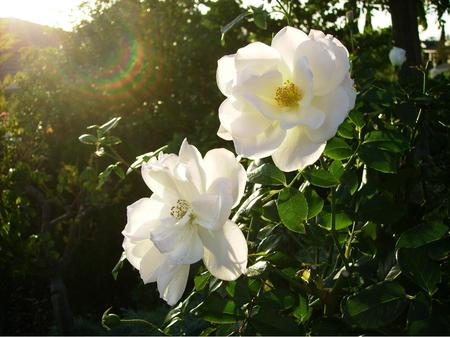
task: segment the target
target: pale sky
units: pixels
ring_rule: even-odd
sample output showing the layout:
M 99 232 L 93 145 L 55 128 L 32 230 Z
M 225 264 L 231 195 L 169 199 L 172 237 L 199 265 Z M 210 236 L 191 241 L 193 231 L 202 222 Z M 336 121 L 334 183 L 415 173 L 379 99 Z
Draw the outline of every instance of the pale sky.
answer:
M 86 17 L 86 14 L 79 10 L 78 7 L 84 0 L 0 0 L 0 17 L 11 17 L 59 28 L 66 30 L 71 30 L 73 26 Z M 420 32 L 421 39 L 426 39 L 431 38 L 438 39 L 440 35 L 440 31 L 437 24 L 437 18 L 436 14 L 432 13 L 427 16 L 429 26 L 427 30 Z M 375 28 L 386 27 L 390 26 L 391 22 L 389 13 L 384 12 L 374 11 L 373 24 Z M 262 0 L 244 0 L 244 4 L 257 6 L 265 2 Z M 450 17 L 447 13 L 444 18 L 446 22 L 446 32 L 450 34 Z M 360 18 L 359 27 L 363 26 L 364 19 Z M 95 0 L 89 0 L 91 3 Z

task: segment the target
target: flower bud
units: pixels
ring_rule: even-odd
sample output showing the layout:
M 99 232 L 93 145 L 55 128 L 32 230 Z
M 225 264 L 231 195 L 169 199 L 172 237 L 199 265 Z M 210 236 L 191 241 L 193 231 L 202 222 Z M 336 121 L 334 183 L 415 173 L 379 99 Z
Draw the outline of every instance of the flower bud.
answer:
M 406 51 L 403 49 L 398 47 L 394 47 L 390 50 L 389 54 L 389 58 L 392 65 L 396 66 L 401 67 L 406 60 Z

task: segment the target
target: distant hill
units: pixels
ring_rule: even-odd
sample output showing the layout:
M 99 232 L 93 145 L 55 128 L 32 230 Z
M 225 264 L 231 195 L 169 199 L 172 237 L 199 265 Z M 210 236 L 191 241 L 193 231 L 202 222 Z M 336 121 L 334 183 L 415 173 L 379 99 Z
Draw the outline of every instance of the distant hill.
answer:
M 28 47 L 32 47 L 41 48 L 58 46 L 60 43 L 63 36 L 68 33 L 62 30 L 49 27 L 13 18 L 0 18 L 0 80 L 4 78 L 7 74 L 14 74 L 20 69 L 19 58 L 19 52 L 21 48 Z

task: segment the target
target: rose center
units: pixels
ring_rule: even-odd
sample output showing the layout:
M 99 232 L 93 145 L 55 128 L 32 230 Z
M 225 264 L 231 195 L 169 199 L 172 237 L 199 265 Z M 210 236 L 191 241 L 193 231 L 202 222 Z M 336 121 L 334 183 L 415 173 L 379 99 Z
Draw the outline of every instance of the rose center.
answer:
M 172 206 L 170 212 L 171 215 L 178 220 L 182 219 L 188 211 L 190 208 L 190 203 L 183 199 L 179 199 L 175 205 L 176 206 Z
M 275 100 L 280 107 L 288 107 L 290 108 L 298 106 L 299 102 L 303 97 L 303 94 L 299 88 L 293 83 L 288 80 L 281 86 L 276 89 L 275 96 Z

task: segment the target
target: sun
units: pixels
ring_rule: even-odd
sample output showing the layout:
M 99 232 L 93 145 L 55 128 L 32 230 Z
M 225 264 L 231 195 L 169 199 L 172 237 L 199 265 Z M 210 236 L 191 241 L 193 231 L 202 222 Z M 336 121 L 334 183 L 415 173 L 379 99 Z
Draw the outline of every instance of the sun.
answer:
M 88 17 L 86 13 L 78 7 L 84 0 L 0 0 L 0 17 L 7 18 L 15 18 L 40 24 L 63 29 L 69 31 L 78 23 L 83 19 Z M 91 0 L 87 3 L 92 3 L 95 1 Z

